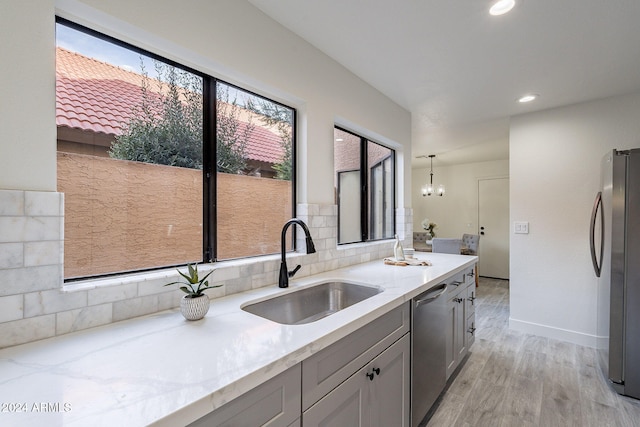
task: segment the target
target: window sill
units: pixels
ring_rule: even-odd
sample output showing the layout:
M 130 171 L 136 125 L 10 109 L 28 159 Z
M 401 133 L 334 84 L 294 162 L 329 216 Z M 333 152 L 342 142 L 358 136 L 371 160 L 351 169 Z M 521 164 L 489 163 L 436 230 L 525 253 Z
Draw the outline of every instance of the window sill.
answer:
M 394 239 L 386 239 L 384 240 L 380 240 L 365 242 L 338 244 L 336 248 L 338 251 L 345 250 L 361 248 L 369 248 L 377 246 L 385 245 L 394 242 Z
M 156 281 L 166 281 L 167 283 L 179 279 L 176 268 L 161 268 L 163 269 L 134 273 L 124 273 L 119 275 L 102 278 L 94 278 L 66 283 L 62 286 L 62 292 L 74 292 L 85 291 L 93 289 L 117 286 L 123 286 L 145 282 Z M 257 264 L 271 262 L 280 261 L 280 254 L 271 254 L 256 257 L 228 260 L 198 264 L 198 271 L 205 274 L 213 270 L 219 271 L 222 274 L 214 280 L 224 281 L 227 276 L 224 274 L 225 270 L 244 267 Z M 287 259 L 303 254 L 291 253 L 287 253 Z M 274 276 L 274 282 L 278 279 Z

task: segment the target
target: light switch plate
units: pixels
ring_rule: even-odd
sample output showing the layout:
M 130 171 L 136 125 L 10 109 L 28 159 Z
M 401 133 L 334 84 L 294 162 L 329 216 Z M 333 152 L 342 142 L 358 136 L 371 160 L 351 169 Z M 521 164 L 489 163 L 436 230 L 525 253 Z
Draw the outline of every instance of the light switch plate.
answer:
M 527 222 L 519 221 L 515 221 L 514 224 L 514 233 L 517 234 L 528 234 L 529 232 L 529 223 Z

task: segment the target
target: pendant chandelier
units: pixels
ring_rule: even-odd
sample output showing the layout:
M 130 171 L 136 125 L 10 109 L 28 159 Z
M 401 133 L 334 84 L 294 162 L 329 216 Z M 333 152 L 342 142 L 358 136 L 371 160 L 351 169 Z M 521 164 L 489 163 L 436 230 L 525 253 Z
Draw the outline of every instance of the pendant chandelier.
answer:
M 436 155 L 430 155 L 426 156 L 419 156 L 422 157 L 428 157 L 430 160 L 430 169 L 429 176 L 430 174 L 429 184 L 428 184 L 422 188 L 422 197 L 429 196 L 433 194 L 438 196 L 442 196 L 445 194 L 445 190 L 444 185 L 440 184 L 434 191 L 433 178 L 433 159 Z

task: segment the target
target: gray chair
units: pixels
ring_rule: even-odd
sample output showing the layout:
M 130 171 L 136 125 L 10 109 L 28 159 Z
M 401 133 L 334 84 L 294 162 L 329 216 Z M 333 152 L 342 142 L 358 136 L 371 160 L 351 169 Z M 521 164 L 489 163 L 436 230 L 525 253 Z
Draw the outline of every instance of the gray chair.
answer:
M 466 252 L 470 255 L 477 255 L 480 235 L 472 234 L 463 234 L 462 239 L 463 244 L 469 250 Z
M 427 232 L 413 232 L 413 248 L 417 251 L 427 252 L 431 251 L 431 246 L 427 242 L 430 238 Z
M 462 240 L 453 238 L 432 238 L 432 252 L 439 253 L 460 254 L 462 246 Z

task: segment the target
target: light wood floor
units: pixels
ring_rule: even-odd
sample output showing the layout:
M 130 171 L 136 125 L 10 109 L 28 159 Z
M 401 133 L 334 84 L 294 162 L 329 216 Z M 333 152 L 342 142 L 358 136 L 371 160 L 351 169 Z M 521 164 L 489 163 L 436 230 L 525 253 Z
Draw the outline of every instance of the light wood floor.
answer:
M 437 408 L 428 422 L 427 427 L 454 426 L 468 427 L 473 426 L 539 426 L 543 427 L 588 426 L 640 427 L 640 401 L 620 396 L 609 388 L 598 364 L 596 350 L 568 343 L 508 330 L 509 306 L 508 281 L 481 278 L 477 294 L 476 318 L 477 326 L 476 340 L 466 361 L 437 403 Z

